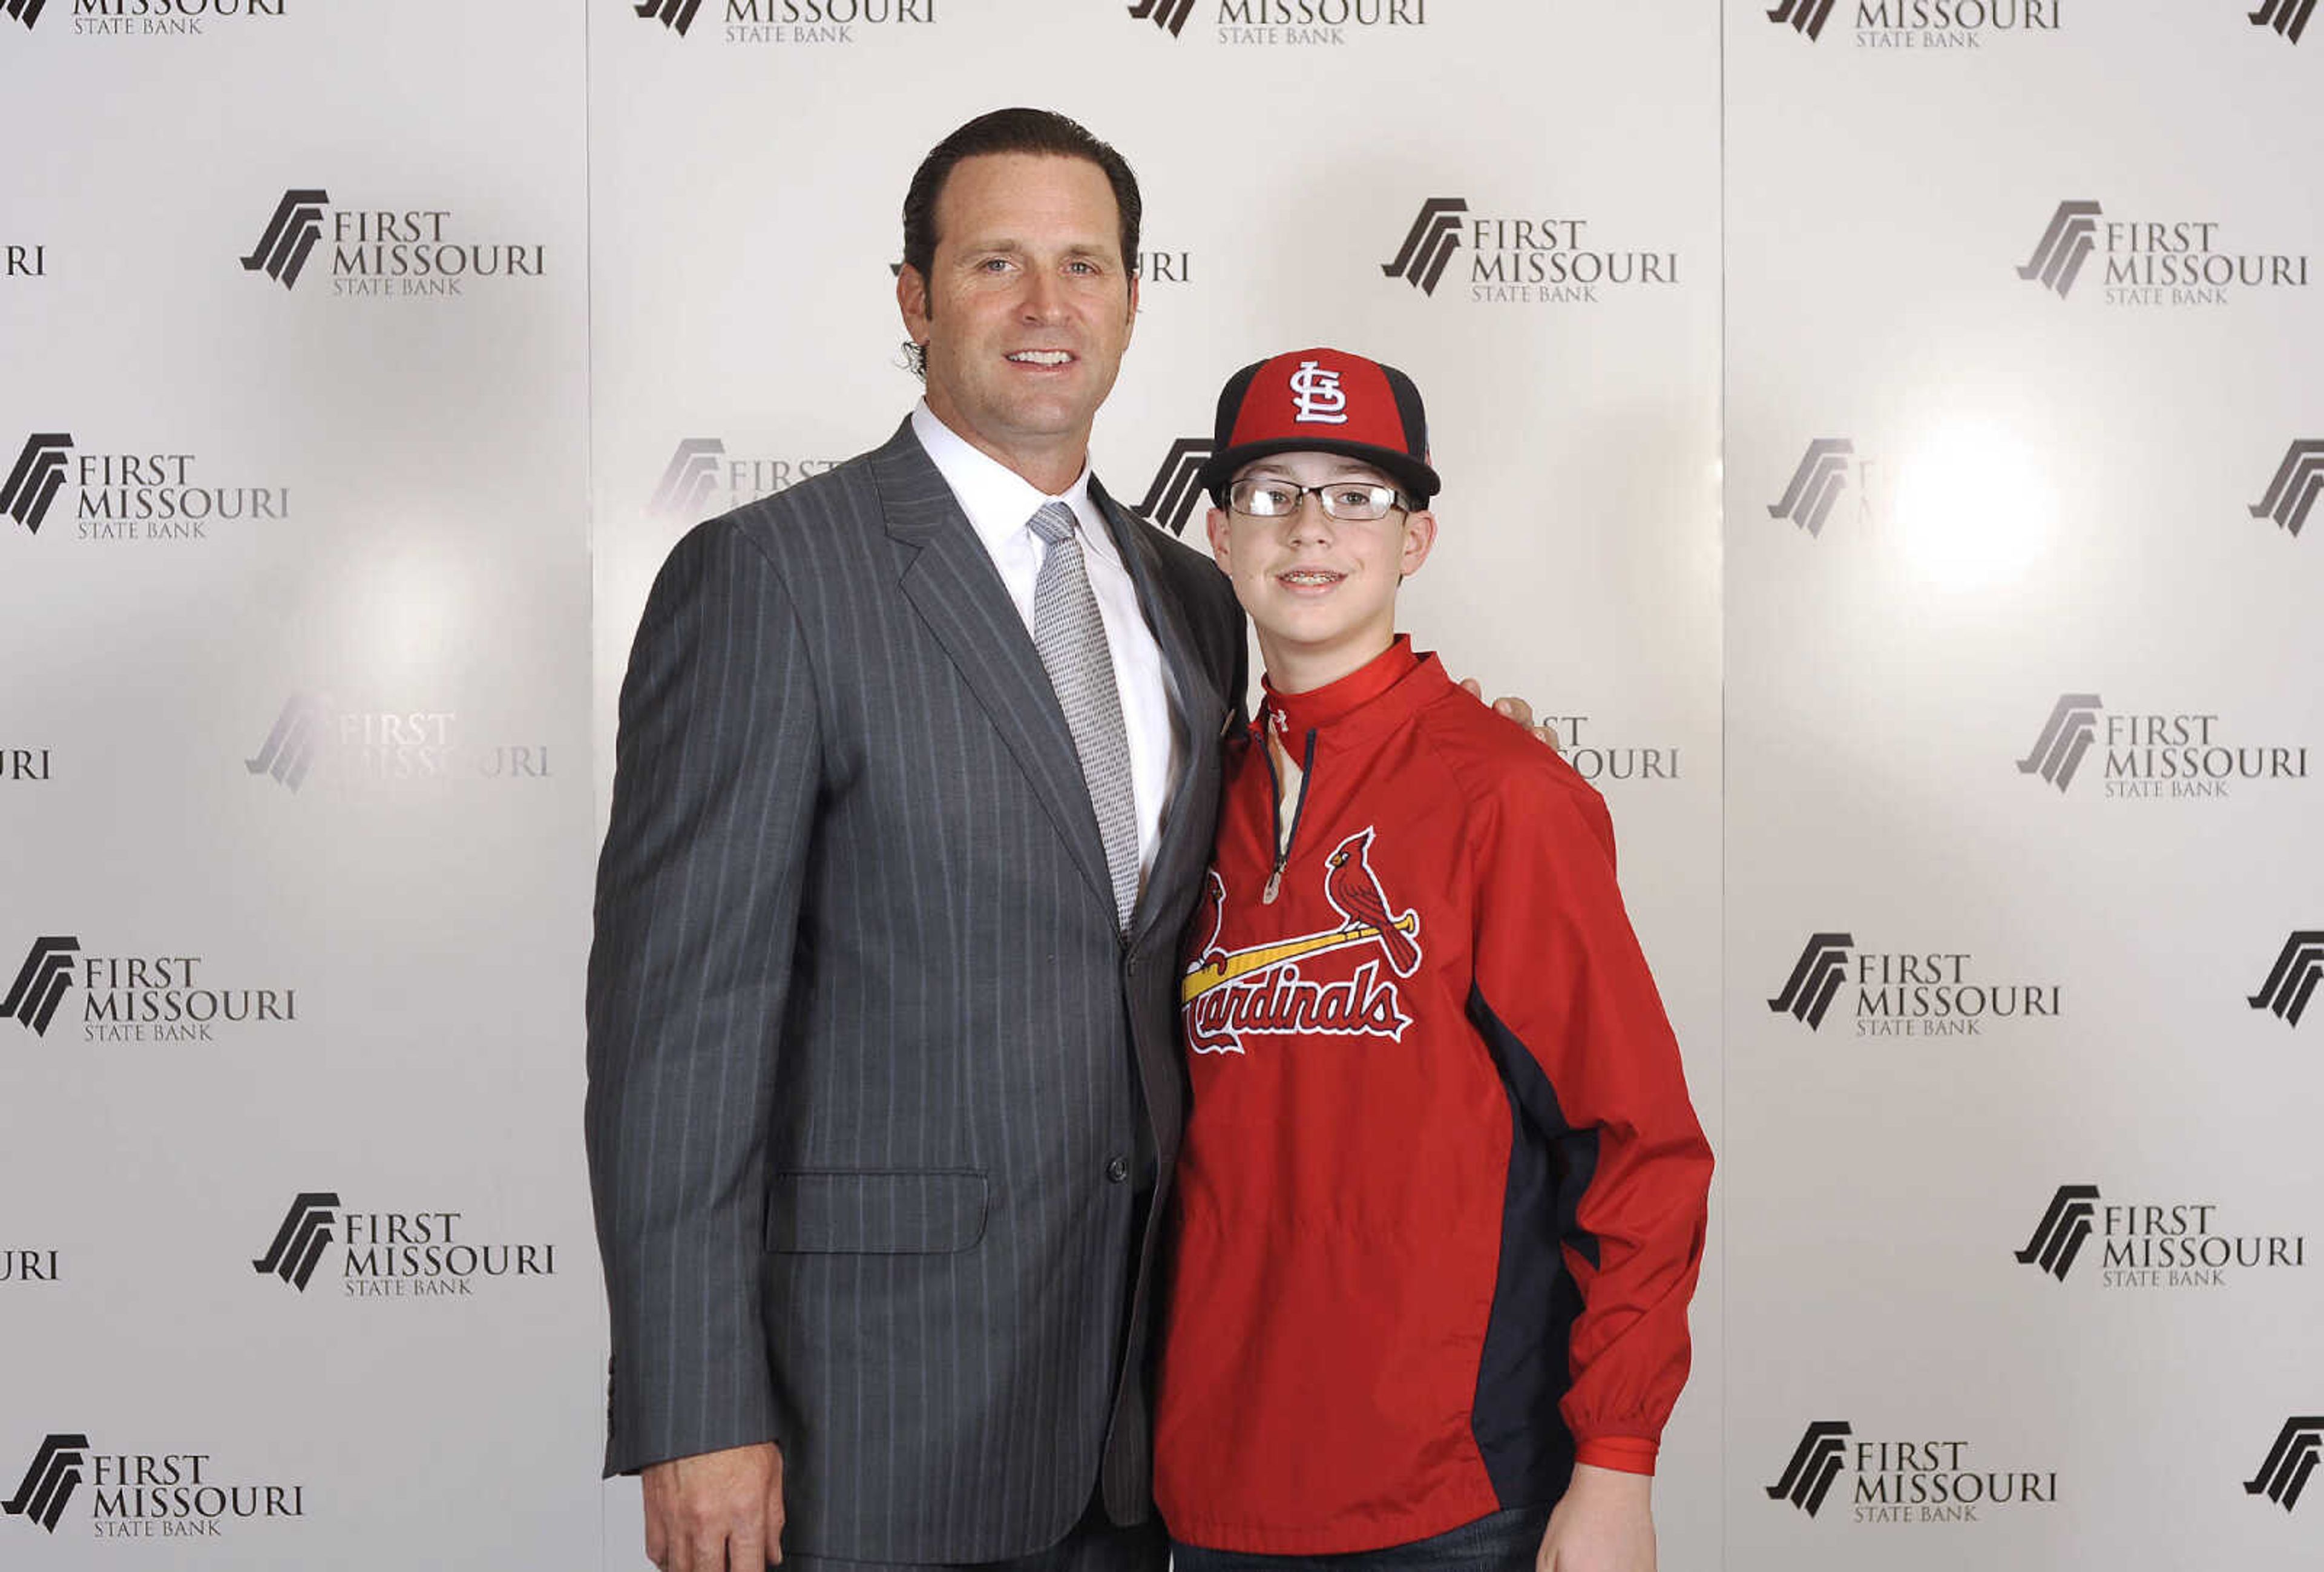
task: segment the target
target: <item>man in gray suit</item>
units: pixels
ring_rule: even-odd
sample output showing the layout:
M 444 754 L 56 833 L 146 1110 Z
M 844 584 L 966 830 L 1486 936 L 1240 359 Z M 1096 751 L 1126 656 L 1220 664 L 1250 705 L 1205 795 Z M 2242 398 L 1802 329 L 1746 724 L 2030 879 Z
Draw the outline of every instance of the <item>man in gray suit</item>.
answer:
M 682 1572 L 829 1559 L 862 1567 L 1001 1564 L 1045 1572 L 1159 1567 L 1166 1549 L 1150 1509 L 1147 1366 L 1157 1248 L 1146 1221 L 1165 1205 L 1183 1120 L 1176 997 L 1179 941 L 1213 845 L 1220 739 L 1245 689 L 1243 626 L 1226 579 L 1204 558 L 1121 511 L 1087 473 L 1088 435 L 1132 332 L 1139 200 L 1121 158 L 1063 116 L 1013 109 L 972 120 L 928 154 L 908 194 L 899 306 L 925 366 L 926 401 L 882 448 L 696 529 L 673 551 L 648 600 L 626 679 L 590 966 L 587 1137 L 613 1330 L 607 1472 L 642 1471 L 649 1556 Z

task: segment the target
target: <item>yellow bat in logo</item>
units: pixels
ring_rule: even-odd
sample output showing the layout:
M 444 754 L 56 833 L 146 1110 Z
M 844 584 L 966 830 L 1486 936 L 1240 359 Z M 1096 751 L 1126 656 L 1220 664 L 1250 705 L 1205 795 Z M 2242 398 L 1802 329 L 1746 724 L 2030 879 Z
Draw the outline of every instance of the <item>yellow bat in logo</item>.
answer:
M 1213 963 L 1188 971 L 1182 981 L 1182 1007 L 1209 992 L 1254 972 L 1264 970 L 1286 961 L 1379 939 L 1379 928 L 1366 924 L 1303 937 L 1273 945 L 1233 952 Z M 1408 935 L 1416 932 L 1417 915 L 1409 911 L 1393 925 Z

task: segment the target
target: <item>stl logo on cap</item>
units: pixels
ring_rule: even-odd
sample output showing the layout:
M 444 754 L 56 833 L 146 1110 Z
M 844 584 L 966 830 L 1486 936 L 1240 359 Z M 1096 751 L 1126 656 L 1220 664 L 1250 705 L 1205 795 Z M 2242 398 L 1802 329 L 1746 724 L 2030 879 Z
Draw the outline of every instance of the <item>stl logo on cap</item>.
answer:
M 1322 368 L 1315 359 L 1304 360 L 1288 380 L 1296 407 L 1294 421 L 1303 423 L 1346 424 L 1347 396 L 1340 384 L 1341 372 Z

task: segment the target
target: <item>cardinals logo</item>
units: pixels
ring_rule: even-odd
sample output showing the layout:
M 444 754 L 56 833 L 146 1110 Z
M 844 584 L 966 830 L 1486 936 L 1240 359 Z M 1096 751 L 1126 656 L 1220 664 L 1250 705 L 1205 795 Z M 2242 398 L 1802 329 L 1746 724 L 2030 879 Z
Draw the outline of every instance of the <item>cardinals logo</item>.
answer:
M 1411 977 L 1422 961 L 1417 911 L 1394 911 L 1367 856 L 1375 831 L 1370 826 L 1345 838 L 1327 857 L 1323 893 L 1342 920 L 1340 927 L 1231 951 L 1222 945 L 1226 887 L 1218 872 L 1210 873 L 1204 903 L 1208 936 L 1182 982 L 1182 1004 L 1189 1044 L 1197 1054 L 1244 1053 L 1247 1035 L 1374 1035 L 1398 1041 L 1410 1023 L 1393 977 Z M 1350 977 L 1327 983 L 1304 976 L 1298 964 L 1314 957 L 1361 947 L 1378 948 Z M 1383 976 L 1382 960 L 1393 976 Z

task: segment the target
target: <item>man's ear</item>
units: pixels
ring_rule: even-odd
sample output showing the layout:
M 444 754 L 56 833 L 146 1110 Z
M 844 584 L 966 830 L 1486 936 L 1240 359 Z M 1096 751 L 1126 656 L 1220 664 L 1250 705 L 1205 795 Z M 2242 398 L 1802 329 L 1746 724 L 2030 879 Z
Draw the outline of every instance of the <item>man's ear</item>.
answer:
M 1408 577 L 1416 572 L 1429 555 L 1436 537 L 1437 521 L 1432 510 L 1422 509 L 1409 513 L 1406 518 L 1399 562 L 1399 572 L 1402 577 Z
M 1136 272 L 1130 271 L 1129 280 L 1129 316 L 1125 327 L 1125 348 L 1134 334 L 1139 302 L 1139 281 Z
M 1222 571 L 1231 577 L 1232 572 L 1230 548 L 1229 519 L 1226 511 L 1213 505 L 1207 511 L 1205 518 L 1206 531 L 1211 543 L 1213 558 Z
M 925 346 L 927 338 L 929 315 L 927 280 L 913 265 L 905 263 L 896 276 L 896 298 L 901 317 L 914 343 Z

